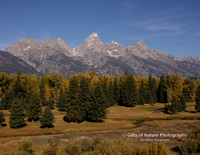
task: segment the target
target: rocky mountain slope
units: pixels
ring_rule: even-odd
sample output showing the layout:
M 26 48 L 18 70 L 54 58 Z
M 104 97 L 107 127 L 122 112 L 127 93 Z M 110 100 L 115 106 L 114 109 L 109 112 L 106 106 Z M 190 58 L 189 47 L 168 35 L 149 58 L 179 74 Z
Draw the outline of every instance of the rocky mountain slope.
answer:
M 29 74 L 35 74 L 40 75 L 34 68 L 29 65 L 19 58 L 14 56 L 7 52 L 0 51 L 0 72 L 8 72 L 6 73 L 11 74 L 18 73 L 19 70 L 20 72 L 26 74 L 24 73 Z
M 126 69 L 132 74 L 146 76 L 150 73 L 155 76 L 158 76 L 163 73 L 170 74 L 179 74 L 185 77 L 191 76 L 195 76 L 200 77 L 200 57 L 177 58 L 171 55 L 163 53 L 158 50 L 153 50 L 148 48 L 143 41 L 138 41 L 135 45 L 124 47 L 115 41 L 114 40 L 106 44 L 102 43 L 97 33 L 92 33 L 79 47 L 71 48 L 65 44 L 65 42 L 61 39 L 51 40 L 53 39 L 48 39 L 43 42 L 39 42 L 35 40 L 29 39 L 23 39 L 7 48 L 6 51 L 15 56 L 20 58 L 35 69 L 42 74 L 47 74 L 51 72 L 59 73 L 66 76 L 79 72 L 86 73 L 92 70 L 96 71 L 97 75 L 110 74 L 123 74 Z

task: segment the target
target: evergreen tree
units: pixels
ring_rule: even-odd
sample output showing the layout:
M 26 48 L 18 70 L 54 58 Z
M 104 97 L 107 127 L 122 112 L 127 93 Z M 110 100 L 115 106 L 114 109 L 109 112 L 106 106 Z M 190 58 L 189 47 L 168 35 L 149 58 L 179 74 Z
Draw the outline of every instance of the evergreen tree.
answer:
M 163 73 L 160 77 L 160 82 L 159 83 L 157 96 L 159 104 L 160 103 L 167 103 L 167 84 L 166 79 L 164 74 Z
M 144 105 L 145 103 L 145 93 L 144 84 L 144 80 L 142 79 L 140 84 L 139 91 L 139 100 L 138 104 L 140 105 Z
M 179 111 L 179 105 L 177 101 L 177 99 L 175 95 L 172 96 L 172 100 L 169 110 L 173 113 L 175 113 Z
M 62 90 L 58 99 L 58 103 L 57 106 L 59 109 L 59 111 L 66 111 L 67 106 L 66 103 L 67 105 L 67 100 L 68 88 L 66 88 L 66 89 L 63 93 Z
M 26 101 L 25 110 L 26 108 L 26 115 L 28 119 L 28 121 L 37 121 L 41 118 L 40 117 L 42 110 L 40 98 L 37 94 L 33 93 L 34 94 L 30 93 L 27 98 Z
M 144 98 L 140 93 L 139 96 L 139 100 L 138 105 L 144 105 L 145 103 Z
M 137 88 L 136 83 L 132 75 L 128 75 L 127 74 L 126 79 L 123 85 L 122 84 L 121 92 L 121 96 L 120 98 L 121 100 L 120 103 L 121 101 L 120 105 L 131 107 L 134 107 L 137 103 L 138 105 L 138 92 Z
M 46 105 L 45 92 L 45 82 L 44 77 L 42 77 L 39 88 L 40 88 L 40 97 L 41 105 L 45 106 Z
M 83 119 L 86 120 L 87 118 L 86 119 L 89 110 L 91 102 L 91 87 L 89 81 L 84 77 L 82 77 L 80 81 L 80 85 L 78 97 L 80 105 L 79 104 L 81 112 L 83 116 Z
M 119 104 L 120 95 L 120 91 L 118 85 L 118 81 L 116 77 L 114 79 L 113 94 L 114 96 L 113 95 L 115 104 Z
M 114 87 L 112 82 L 111 79 L 108 87 L 108 98 L 109 106 L 113 106 L 115 102 L 114 97 Z
M 183 95 L 185 99 L 186 102 L 189 102 L 190 100 L 190 96 L 189 92 L 187 88 L 183 88 Z
M 17 75 L 17 79 L 14 81 L 13 88 L 13 94 L 14 98 L 16 98 L 20 99 L 25 97 L 25 94 L 24 89 L 21 82 L 21 75 L 20 71 Z
M 47 104 L 47 105 L 51 110 L 54 109 L 54 101 L 51 99 L 50 99 Z
M 82 110 L 82 106 L 81 108 L 80 103 L 78 97 L 74 98 L 74 99 L 70 101 L 70 105 L 71 106 L 67 107 L 66 111 L 66 115 L 64 117 L 64 121 L 68 122 L 68 123 L 72 122 L 76 123 L 80 123 L 84 121 L 85 116 L 85 112 L 83 111 Z
M 69 122 L 74 122 L 78 123 L 84 121 L 85 115 L 85 111 L 83 111 L 81 105 L 78 95 L 78 89 L 79 91 L 78 83 L 78 79 L 76 77 L 72 77 L 74 78 L 70 79 L 69 90 L 69 92 L 66 97 L 67 102 L 66 107 L 66 115 L 64 117 L 64 121 Z
M 11 104 L 13 100 L 13 95 L 12 90 L 8 90 L 6 93 L 4 98 L 2 98 L 2 100 L 0 102 L 0 109 L 3 110 L 9 110 L 11 106 Z
M 145 98 L 146 96 L 145 103 L 149 104 L 153 104 L 153 98 L 150 90 L 148 90 L 147 89 L 146 94 Z
M 25 117 L 24 110 L 22 106 L 21 101 L 19 99 L 15 98 L 12 103 L 10 110 L 10 118 L 9 120 L 10 128 L 19 128 L 25 126 L 25 119 L 24 121 Z
M 102 85 L 102 87 L 105 98 L 106 107 L 109 107 L 110 103 L 109 102 L 109 92 L 105 78 L 104 79 Z
M 180 100 L 181 107 L 181 111 L 184 111 L 186 108 L 186 103 L 185 99 L 184 94 L 182 94 Z
M 43 114 L 40 120 L 40 122 L 43 128 L 44 127 L 49 127 L 47 128 L 52 127 L 52 123 L 56 122 L 55 121 L 54 117 L 49 107 L 47 106 L 45 109 Z
M 98 82 L 97 85 L 94 90 L 91 97 L 91 101 L 90 110 L 89 110 L 87 115 L 88 121 L 93 121 L 97 122 L 102 120 L 102 119 L 106 118 L 106 107 L 105 98 L 102 88 Z
M 196 100 L 195 98 L 196 103 L 195 108 L 197 111 L 200 111 L 200 86 L 198 86 L 196 94 Z
M 153 100 L 153 103 L 156 103 L 157 101 L 157 91 L 156 80 L 157 79 L 153 78 L 152 83 L 151 92 Z
M 5 120 L 3 112 L 0 112 L 0 126 L 1 128 L 2 124 Z

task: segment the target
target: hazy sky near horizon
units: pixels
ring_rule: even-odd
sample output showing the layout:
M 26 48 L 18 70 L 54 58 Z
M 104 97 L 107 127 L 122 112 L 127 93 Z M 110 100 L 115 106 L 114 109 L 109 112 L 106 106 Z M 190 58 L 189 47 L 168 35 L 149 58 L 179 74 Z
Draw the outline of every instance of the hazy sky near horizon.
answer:
M 3 50 L 7 47 L 23 38 L 31 38 L 39 41 L 43 41 L 49 38 L 55 39 L 62 38 L 68 46 L 73 47 L 79 46 L 92 32 L 97 32 L 102 42 L 106 43 L 112 40 L 115 40 L 124 46 L 135 44 L 138 40 L 143 40 L 150 49 L 157 49 L 165 53 L 171 54 L 177 57 L 200 56 L 200 0 L 0 0 L 0 49 Z

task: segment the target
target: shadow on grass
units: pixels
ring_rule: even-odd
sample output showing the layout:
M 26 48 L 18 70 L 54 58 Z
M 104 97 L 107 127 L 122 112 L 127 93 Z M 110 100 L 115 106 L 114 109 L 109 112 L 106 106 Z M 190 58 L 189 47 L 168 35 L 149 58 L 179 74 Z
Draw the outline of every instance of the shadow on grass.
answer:
M 51 124 L 52 125 L 45 126 L 43 125 L 39 127 L 43 129 L 48 128 L 53 128 L 55 126 Z
M 7 125 L 8 124 L 5 123 L 1 124 L 1 127 L 6 127 Z

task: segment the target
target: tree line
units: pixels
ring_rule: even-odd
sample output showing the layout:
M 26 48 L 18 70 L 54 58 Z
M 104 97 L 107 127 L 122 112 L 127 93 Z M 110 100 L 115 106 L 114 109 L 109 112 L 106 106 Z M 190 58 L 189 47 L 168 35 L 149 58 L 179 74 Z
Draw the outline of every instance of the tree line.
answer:
M 165 110 L 168 112 L 174 113 L 184 111 L 186 107 L 186 102 L 192 101 L 190 102 L 196 101 L 196 110 L 200 111 L 200 90 L 199 81 L 196 77 L 184 78 L 179 75 L 166 75 L 162 74 L 159 78 L 152 77 L 150 73 L 149 77 L 133 76 L 126 71 L 124 75 L 117 75 L 111 76 L 107 75 L 103 76 L 96 76 L 96 72 L 92 71 L 87 74 L 82 74 L 80 73 L 66 78 L 58 74 L 50 74 L 43 77 L 39 77 L 35 75 L 20 74 L 8 76 L 5 72 L 0 74 L 0 110 L 10 110 L 10 119 L 9 123 L 11 128 L 17 128 L 25 126 L 25 117 L 29 121 L 40 121 L 43 128 L 44 127 L 51 127 L 53 122 L 55 121 L 54 117 L 50 110 L 57 106 L 60 111 L 65 111 L 66 115 L 63 119 L 67 122 L 75 122 L 79 123 L 85 121 L 98 122 L 106 118 L 106 108 L 115 105 L 131 107 L 138 105 L 161 103 L 166 103 Z M 5 121 L 1 112 L 0 114 L 0 124 Z M 43 113 L 42 112 L 42 107 L 46 107 Z

